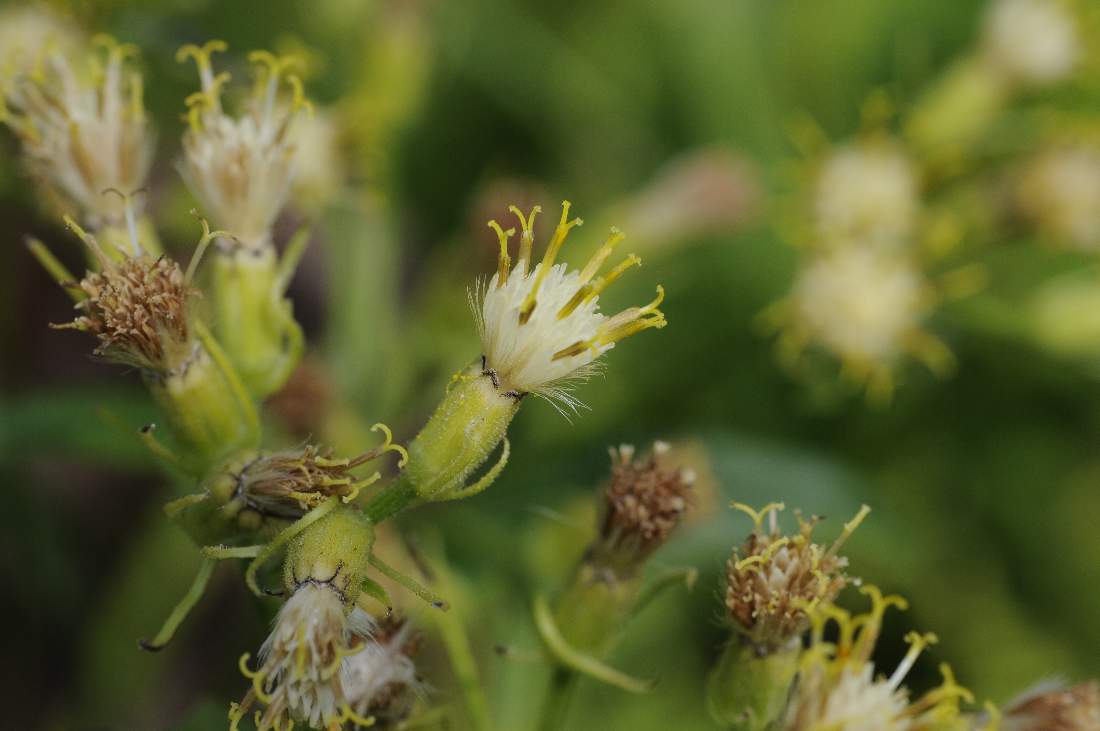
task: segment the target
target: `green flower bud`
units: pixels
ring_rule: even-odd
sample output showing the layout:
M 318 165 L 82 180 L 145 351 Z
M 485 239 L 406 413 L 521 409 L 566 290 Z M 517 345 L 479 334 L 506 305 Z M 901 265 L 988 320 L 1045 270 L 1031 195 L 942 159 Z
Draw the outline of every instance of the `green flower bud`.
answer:
M 373 524 L 356 508 L 340 506 L 307 528 L 290 543 L 284 563 L 284 583 L 288 594 L 292 594 L 303 584 L 310 583 L 327 585 L 338 591 L 345 606 L 350 608 L 358 598 L 368 568 L 374 540 Z
M 212 302 L 211 313 L 213 328 L 249 392 L 258 400 L 270 395 L 286 383 L 301 357 L 304 347 L 304 336 L 293 315 L 291 302 L 283 295 L 288 282 L 271 245 L 255 249 L 236 245 L 231 241 L 220 239 L 217 253 L 211 258 L 209 288 Z
M 785 708 L 798 667 L 801 645 L 797 637 L 783 647 L 771 652 L 762 652 L 754 645 L 735 637 L 727 645 L 708 679 L 707 690 L 708 710 L 715 721 L 734 731 L 764 731 L 778 718 Z

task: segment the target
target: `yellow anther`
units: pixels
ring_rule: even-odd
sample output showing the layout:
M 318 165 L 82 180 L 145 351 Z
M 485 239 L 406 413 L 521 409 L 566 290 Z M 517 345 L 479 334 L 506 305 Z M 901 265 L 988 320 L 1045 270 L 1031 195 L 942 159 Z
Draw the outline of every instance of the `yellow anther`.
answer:
M 765 562 L 765 559 L 763 555 L 753 555 L 737 561 L 734 565 L 735 570 L 739 572 L 754 564 L 761 564 Z
M 141 125 L 145 120 L 145 113 L 143 100 L 144 96 L 144 92 L 143 77 L 138 73 L 134 73 L 130 75 L 130 113 L 133 121 Z
M 744 513 L 750 517 L 754 524 L 754 528 L 759 528 L 767 515 L 772 511 L 781 511 L 785 509 L 785 503 L 781 502 L 776 502 L 768 503 L 758 511 L 746 504 L 738 502 L 731 502 L 730 507 Z
M 521 241 L 517 259 L 517 265 L 522 266 L 525 272 L 529 268 L 534 237 L 534 226 L 536 215 L 542 211 L 541 206 L 535 205 L 526 218 L 517 206 L 511 205 L 508 210 L 519 219 L 521 227 Z
M 356 499 L 363 488 L 373 484 L 382 478 L 381 473 L 376 471 L 367 479 L 351 483 L 349 492 L 341 498 L 343 503 L 347 504 L 352 502 Z
M 612 226 L 608 237 L 603 244 L 592 257 L 581 272 L 579 281 L 580 285 L 585 283 L 592 279 L 606 260 L 621 241 L 625 239 L 625 235 L 618 229 Z
M 368 727 L 374 725 L 376 719 L 372 716 L 366 717 L 361 716 L 354 711 L 349 705 L 344 704 L 341 722 L 351 721 L 357 727 Z
M 762 552 L 761 557 L 766 561 L 770 560 L 778 550 L 788 545 L 790 541 L 787 537 L 783 537 L 774 541 Z
M 556 361 L 563 358 L 576 356 L 596 347 L 592 340 L 580 340 L 556 352 L 551 356 L 551 361 Z
M 826 552 L 825 557 L 833 556 L 859 526 L 871 511 L 870 507 L 866 505 L 862 505 L 860 509 L 854 517 L 849 521 L 845 523 L 841 533 Z
M 568 216 L 571 205 L 569 201 L 563 201 L 561 218 L 545 254 L 535 281 L 520 308 L 519 321 L 521 325 L 527 323 L 537 305 L 537 297 L 539 289 L 555 262 L 557 256 L 570 230 L 575 227 L 583 224 L 583 219 L 577 218 L 569 221 Z
M 93 47 L 97 47 L 105 49 L 108 53 L 109 60 L 113 62 L 120 62 L 125 59 L 135 57 L 139 55 L 139 49 L 135 44 L 125 43 L 119 43 L 114 37 L 104 33 L 97 33 L 91 40 Z
M 239 661 L 239 667 L 240 671 L 247 679 L 251 680 L 255 694 L 260 701 L 266 704 L 271 702 L 272 697 L 263 690 L 263 683 L 266 678 L 266 673 L 262 669 L 255 671 L 249 670 L 247 663 L 250 658 L 250 653 L 245 652 L 241 657 Z
M 221 40 L 211 40 L 201 46 L 191 44 L 187 44 L 178 49 L 175 58 L 178 63 L 183 63 L 190 59 L 194 59 L 200 71 L 211 69 L 211 59 L 214 52 L 224 52 L 228 50 L 228 44 Z
M 510 271 L 511 261 L 508 251 L 508 241 L 515 233 L 515 228 L 510 228 L 504 231 L 501 227 L 495 220 L 490 220 L 487 225 L 494 230 L 498 237 L 499 245 L 497 287 L 503 287 Z
M 408 462 L 410 456 L 405 448 L 399 444 L 393 443 L 392 433 L 388 426 L 382 423 L 376 423 L 371 427 L 371 431 L 382 431 L 386 440 L 380 448 L 382 452 L 391 451 L 398 453 L 400 456 L 397 466 L 402 469 Z
M 311 118 L 314 113 L 314 108 L 311 102 L 305 96 L 303 84 L 299 76 L 295 75 L 287 75 L 287 81 L 292 90 L 292 98 L 291 105 L 292 111 L 297 111 L 303 108 Z
M 642 260 L 640 257 L 633 253 L 629 255 L 605 276 L 598 279 L 591 284 L 591 289 L 585 299 L 590 299 L 599 295 L 609 286 L 633 266 L 641 266 Z

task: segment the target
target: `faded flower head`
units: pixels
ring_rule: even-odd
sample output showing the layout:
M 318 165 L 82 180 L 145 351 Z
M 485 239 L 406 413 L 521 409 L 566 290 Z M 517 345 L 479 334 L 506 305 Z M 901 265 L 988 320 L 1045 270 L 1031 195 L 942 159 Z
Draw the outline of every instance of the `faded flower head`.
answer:
M 1095 731 L 1100 728 L 1100 683 L 1091 681 L 1072 686 L 1057 682 L 1040 684 L 1009 704 L 1004 714 L 1000 727 L 1001 731 Z
M 360 467 L 391 451 L 400 455 L 398 467 L 404 466 L 409 456 L 403 446 L 392 443 L 392 432 L 383 424 L 375 424 L 371 430 L 384 432 L 385 440 L 383 444 L 352 458 L 333 458 L 331 450 L 308 444 L 298 448 L 256 456 L 234 473 L 233 506 L 230 510 L 254 511 L 261 516 L 296 519 L 332 497 L 338 497 L 345 503 L 353 502 L 363 488 L 375 483 L 383 475 L 378 471 L 363 479 L 353 473 Z
M 1073 69 L 1080 52 L 1077 24 L 1068 7 L 1059 0 L 995 0 L 985 20 L 984 41 L 986 56 L 993 67 L 1013 81 L 1029 84 L 1045 84 L 1055 82 L 1067 76 Z
M 820 605 L 809 614 L 813 624 L 811 644 L 802 657 L 799 677 L 785 715 L 777 725 L 778 731 L 931 731 L 959 718 L 959 699 L 973 700 L 968 691 L 957 685 L 949 667 L 941 664 L 944 683 L 915 700 L 910 701 L 908 689 L 901 684 L 923 649 L 936 641 L 935 635 L 911 633 L 906 638 L 910 646 L 909 652 L 889 677 L 877 676 L 871 658 L 881 627 L 883 614 L 890 605 L 905 609 L 905 600 L 895 596 L 884 597 L 876 587 L 868 586 L 861 590 L 873 600 L 869 613 L 855 616 L 830 604 Z M 825 625 L 831 621 L 839 627 L 837 642 L 826 642 L 824 638 Z
M 361 717 L 374 719 L 376 723 L 389 724 L 401 721 L 409 714 L 416 699 L 424 693 L 424 686 L 417 674 L 414 657 L 419 648 L 420 638 L 413 632 L 405 619 L 390 615 L 380 620 L 361 650 L 345 658 L 341 672 L 345 696 L 354 712 Z
M 248 653 L 241 657 L 241 672 L 252 681 L 252 687 L 241 704 L 231 707 L 231 729 L 236 730 L 237 724 L 258 700 L 265 707 L 255 713 L 257 731 L 289 728 L 292 721 L 300 721 L 315 729 L 339 729 L 347 721 L 366 727 L 371 721 L 358 715 L 351 707 L 342 684 L 342 669 L 347 659 L 364 650 L 371 632 L 370 616 L 358 608 L 348 613 L 342 592 L 332 583 L 310 579 L 299 584 L 278 614 L 273 631 L 261 648 L 259 669 L 248 669 Z
M 599 295 L 632 266 L 642 263 L 636 255 L 630 255 L 603 276 L 596 276 L 624 235 L 615 229 L 582 270 L 569 271 L 566 263 L 554 263 L 571 229 L 582 224 L 582 219 L 569 219 L 570 202 L 563 202 L 561 217 L 542 261 L 531 269 L 534 218 L 541 210 L 537 205 L 526 217 L 514 206 L 510 209 L 519 220 L 522 230 L 517 260 L 513 268 L 507 244 L 515 229 L 504 230 L 493 220 L 489 224 L 499 236 L 500 249 L 497 273 L 471 299 L 488 371 L 501 388 L 520 394 L 533 393 L 574 408 L 579 404 L 568 392 L 568 381 L 591 375 L 600 356 L 619 341 L 644 329 L 665 327 L 666 319 L 658 307 L 665 293 L 659 285 L 656 300 L 642 307 L 630 307 L 610 317 L 599 312 Z
M 163 374 L 178 368 L 190 359 L 197 347 L 189 312 L 191 299 L 199 294 L 177 263 L 164 256 L 153 258 L 143 251 L 135 237 L 131 254 L 118 259 L 108 256 L 95 239 L 66 217 L 67 224 L 93 252 L 100 265 L 99 272 L 88 271 L 79 284 L 76 308 L 80 314 L 72 322 L 54 327 L 81 330 L 95 335 L 99 342 L 94 354 L 111 361 Z
M 152 159 L 153 135 L 144 110 L 142 76 L 126 64 L 138 51 L 133 45 L 119 44 L 107 36 L 97 36 L 93 42 L 104 52 L 93 57 L 88 68 L 78 68 L 58 47 L 46 52 L 38 70 L 28 74 L 18 74 L 4 85 L 0 117 L 20 139 L 30 173 L 43 185 L 47 195 L 61 205 L 78 205 L 87 224 L 94 226 L 120 223 L 126 207 L 123 196 L 106 196 L 103 191 L 114 190 L 129 194 L 142 188 Z
M 1089 146 L 1057 148 L 1041 154 L 1026 170 L 1017 194 L 1019 205 L 1026 214 L 1054 238 L 1077 249 L 1093 251 L 1100 249 L 1100 150 Z
M 252 52 L 249 57 L 256 70 L 256 82 L 239 117 L 225 112 L 222 102 L 222 87 L 230 78 L 228 73 L 214 74 L 211 55 L 227 49 L 225 42 L 212 41 L 201 47 L 189 45 L 180 49 L 176 60 L 195 59 L 202 89 L 186 99 L 188 127 L 183 137 L 184 154 L 180 164 L 180 170 L 189 187 L 218 226 L 232 231 L 247 248 L 259 248 L 270 244 L 270 229 L 287 199 L 296 169 L 298 145 L 295 123 L 300 114 L 311 109 L 303 94 L 300 79 L 288 71 L 294 64 L 294 59 L 277 57 L 265 51 Z
M 827 246 L 868 245 L 900 250 L 910 243 L 918 208 L 917 179 L 912 163 L 898 145 L 885 142 L 867 142 L 842 147 L 831 154 L 822 167 L 816 183 L 814 210 L 817 231 Z
M 680 523 L 692 501 L 691 488 L 695 480 L 692 471 L 667 465 L 668 444 L 657 440 L 648 454 L 636 459 L 634 446 L 625 444 L 611 450 L 611 479 L 605 491 L 600 517 L 599 538 L 595 547 L 596 557 L 635 567 L 667 541 L 670 534 Z
M 342 669 L 347 658 L 364 649 L 373 628 L 368 614 L 357 606 L 373 543 L 373 529 L 368 519 L 357 509 L 329 502 L 329 510 L 301 531 L 288 546 L 284 566 L 284 585 L 289 597 L 276 618 L 274 628 L 261 649 L 258 669 L 248 668 L 248 653 L 241 657 L 241 672 L 252 681 L 252 687 L 241 703 L 231 706 L 232 729 L 257 701 L 264 706 L 254 714 L 258 731 L 288 728 L 290 723 L 298 720 L 315 729 L 340 729 L 346 722 L 366 727 L 371 721 L 355 713 L 343 688 Z
M 828 548 L 813 542 L 811 537 L 818 520 L 805 520 L 799 515 L 799 532 L 792 536 L 784 536 L 778 527 L 777 513 L 785 507 L 782 503 L 769 504 L 759 511 L 735 502 L 734 507 L 748 514 L 754 521 L 753 530 L 742 546 L 735 549 L 727 563 L 725 605 L 735 629 L 751 642 L 764 647 L 781 647 L 810 626 L 809 612 L 819 604 L 831 602 L 850 580 L 844 571 L 848 563 L 838 550 L 871 510 L 864 505 L 854 518 L 846 524 L 840 536 Z

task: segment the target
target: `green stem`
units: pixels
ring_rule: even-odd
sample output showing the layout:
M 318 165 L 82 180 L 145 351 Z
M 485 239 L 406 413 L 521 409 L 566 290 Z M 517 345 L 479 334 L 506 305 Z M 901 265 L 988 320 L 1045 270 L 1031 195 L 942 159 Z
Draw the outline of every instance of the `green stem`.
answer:
M 370 500 L 364 510 L 371 522 L 377 524 L 393 516 L 416 503 L 418 499 L 416 488 L 405 475 L 400 475 L 397 480 L 388 486 Z
M 555 666 L 550 681 L 550 685 L 544 703 L 539 725 L 540 731 L 555 731 L 565 727 L 565 722 L 571 702 L 576 690 L 578 677 L 572 670 L 561 666 Z

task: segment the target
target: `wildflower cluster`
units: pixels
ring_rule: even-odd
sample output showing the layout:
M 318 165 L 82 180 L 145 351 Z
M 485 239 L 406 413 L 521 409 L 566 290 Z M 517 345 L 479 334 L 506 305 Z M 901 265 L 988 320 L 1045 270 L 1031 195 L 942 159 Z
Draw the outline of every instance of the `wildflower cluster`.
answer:
M 137 371 L 168 428 L 165 441 L 150 423 L 137 436 L 192 488 L 165 505 L 166 516 L 193 538 L 202 562 L 192 585 L 144 650 L 157 651 L 171 641 L 222 561 L 242 561 L 244 584 L 274 619 L 263 646 L 240 656 L 243 696 L 229 707 L 228 728 L 346 730 L 377 725 L 396 727 L 426 711 L 431 696 L 416 663 L 421 634 L 394 606 L 389 587 L 398 586 L 440 612 L 450 608 L 427 567 L 401 571 L 382 557 L 394 550 L 376 541 L 381 524 L 416 505 L 472 498 L 496 482 L 512 455 L 508 429 L 529 394 L 544 399 L 565 416 L 583 407 L 572 387 L 602 369 L 607 352 L 640 331 L 665 328 L 664 287 L 647 303 L 605 313 L 600 298 L 642 259 L 633 253 L 611 262 L 626 235 L 613 227 L 580 268 L 564 262 L 565 245 L 581 223 L 566 200 L 539 262 L 535 260 L 535 222 L 542 209 L 510 207 L 516 227 L 489 221 L 498 243 L 496 271 L 467 289 L 473 320 L 466 367 L 455 373 L 431 416 L 405 448 L 385 425 L 351 413 L 338 436 L 314 439 L 312 412 L 290 428 L 311 434 L 298 442 L 260 415 L 297 371 L 305 391 L 354 411 L 323 377 L 297 370 L 307 345 L 286 290 L 311 235 L 305 229 L 279 243 L 277 222 L 290 205 L 323 206 L 295 186 L 312 129 L 297 59 L 259 50 L 249 55 L 255 83 L 235 106 L 228 72 L 215 70 L 214 54 L 229 52 L 221 40 L 181 48 L 176 60 L 196 64 L 200 88 L 186 99 L 177 169 L 197 202 L 202 232 L 186 267 L 163 253 L 143 191 L 152 161 L 153 131 L 145 115 L 135 47 L 102 36 L 86 40 L 55 19 L 41 19 L 39 47 L 0 59 L 1 117 L 18 138 L 25 167 L 86 249 L 88 268 L 74 277 L 40 241 L 29 242 L 32 253 L 74 302 L 75 318 L 56 327 L 93 335 L 95 356 Z M 748 731 L 956 731 L 992 718 L 962 708 L 973 700 L 944 664 L 942 685 L 917 696 L 904 682 L 933 635 L 909 635 L 910 651 L 888 678 L 877 674 L 872 658 L 886 609 L 905 602 L 864 585 L 872 609 L 856 616 L 838 606 L 853 579 L 841 549 L 870 511 L 864 505 L 830 543 L 815 542 L 819 519 L 797 516 L 797 531 L 787 534 L 780 527 L 781 502 L 757 510 L 735 503 L 754 525 L 727 558 L 719 607 L 728 636 L 706 684 L 708 710 L 723 727 Z M 966 130 L 940 125 L 953 93 L 950 84 L 916 113 L 905 133 L 868 135 L 822 156 L 803 233 L 806 256 L 788 297 L 768 313 L 790 365 L 811 349 L 828 352 L 873 395 L 888 397 L 903 358 L 915 356 L 942 373 L 952 356 L 927 325 L 937 303 L 951 289 L 928 272 L 926 188 Z M 545 728 L 564 726 L 572 688 L 585 676 L 634 694 L 650 691 L 656 682 L 625 674 L 607 661 L 634 616 L 665 588 L 696 581 L 694 568 L 662 569 L 653 557 L 682 532 L 697 500 L 696 473 L 659 440 L 646 453 L 626 444 L 611 449 L 610 475 L 591 505 L 594 518 L 561 575 L 534 590 L 531 619 L 550 671 Z M 999 0 L 985 27 L 986 39 L 961 74 L 995 84 L 997 107 L 1008 103 L 1008 92 L 1053 82 L 1070 74 L 1078 54 L 1075 26 L 1058 7 L 1035 0 Z M 1037 159 L 1018 189 L 1029 218 L 1087 250 L 1100 230 L 1089 207 L 1098 196 L 1094 160 L 1075 151 Z M 1100 703 L 1095 683 L 1027 694 L 997 716 L 1007 731 L 1095 726 Z M 467 638 L 430 612 L 468 694 L 478 693 Z M 695 199 L 699 180 L 729 179 L 724 170 L 696 170 L 667 186 Z M 725 220 L 719 207 L 696 200 L 700 228 Z M 650 237 L 664 223 L 649 220 Z
M 1027 91 L 1066 82 L 1079 69 L 1081 21 L 1070 4 L 1049 0 L 992 0 L 974 50 L 900 115 L 893 130 L 894 105 L 880 93 L 869 98 L 863 114 L 867 129 L 856 139 L 830 149 L 819 142 L 824 133 L 816 132 L 813 145 L 801 145 L 815 160 L 801 216 L 807 222 L 791 232 L 804 254 L 788 296 L 764 313 L 767 327 L 781 333 L 776 347 L 783 363 L 796 373 L 807 373 L 805 354 L 819 352 L 839 361 L 843 378 L 865 387 L 871 399 L 881 402 L 890 398 L 906 360 L 915 358 L 937 375 L 950 374 L 955 362 L 949 349 L 928 325 L 943 300 L 972 294 L 984 285 L 982 268 L 948 262 L 968 240 L 967 221 L 941 202 L 940 192 L 982 172 L 981 139 L 1005 117 L 1013 101 Z M 1095 215 L 1089 202 L 1096 198 L 1092 154 L 1078 146 L 1068 151 L 1063 147 L 1025 165 L 1018 189 L 1019 210 L 1056 238 L 1078 248 L 1091 248 L 1096 237 Z

